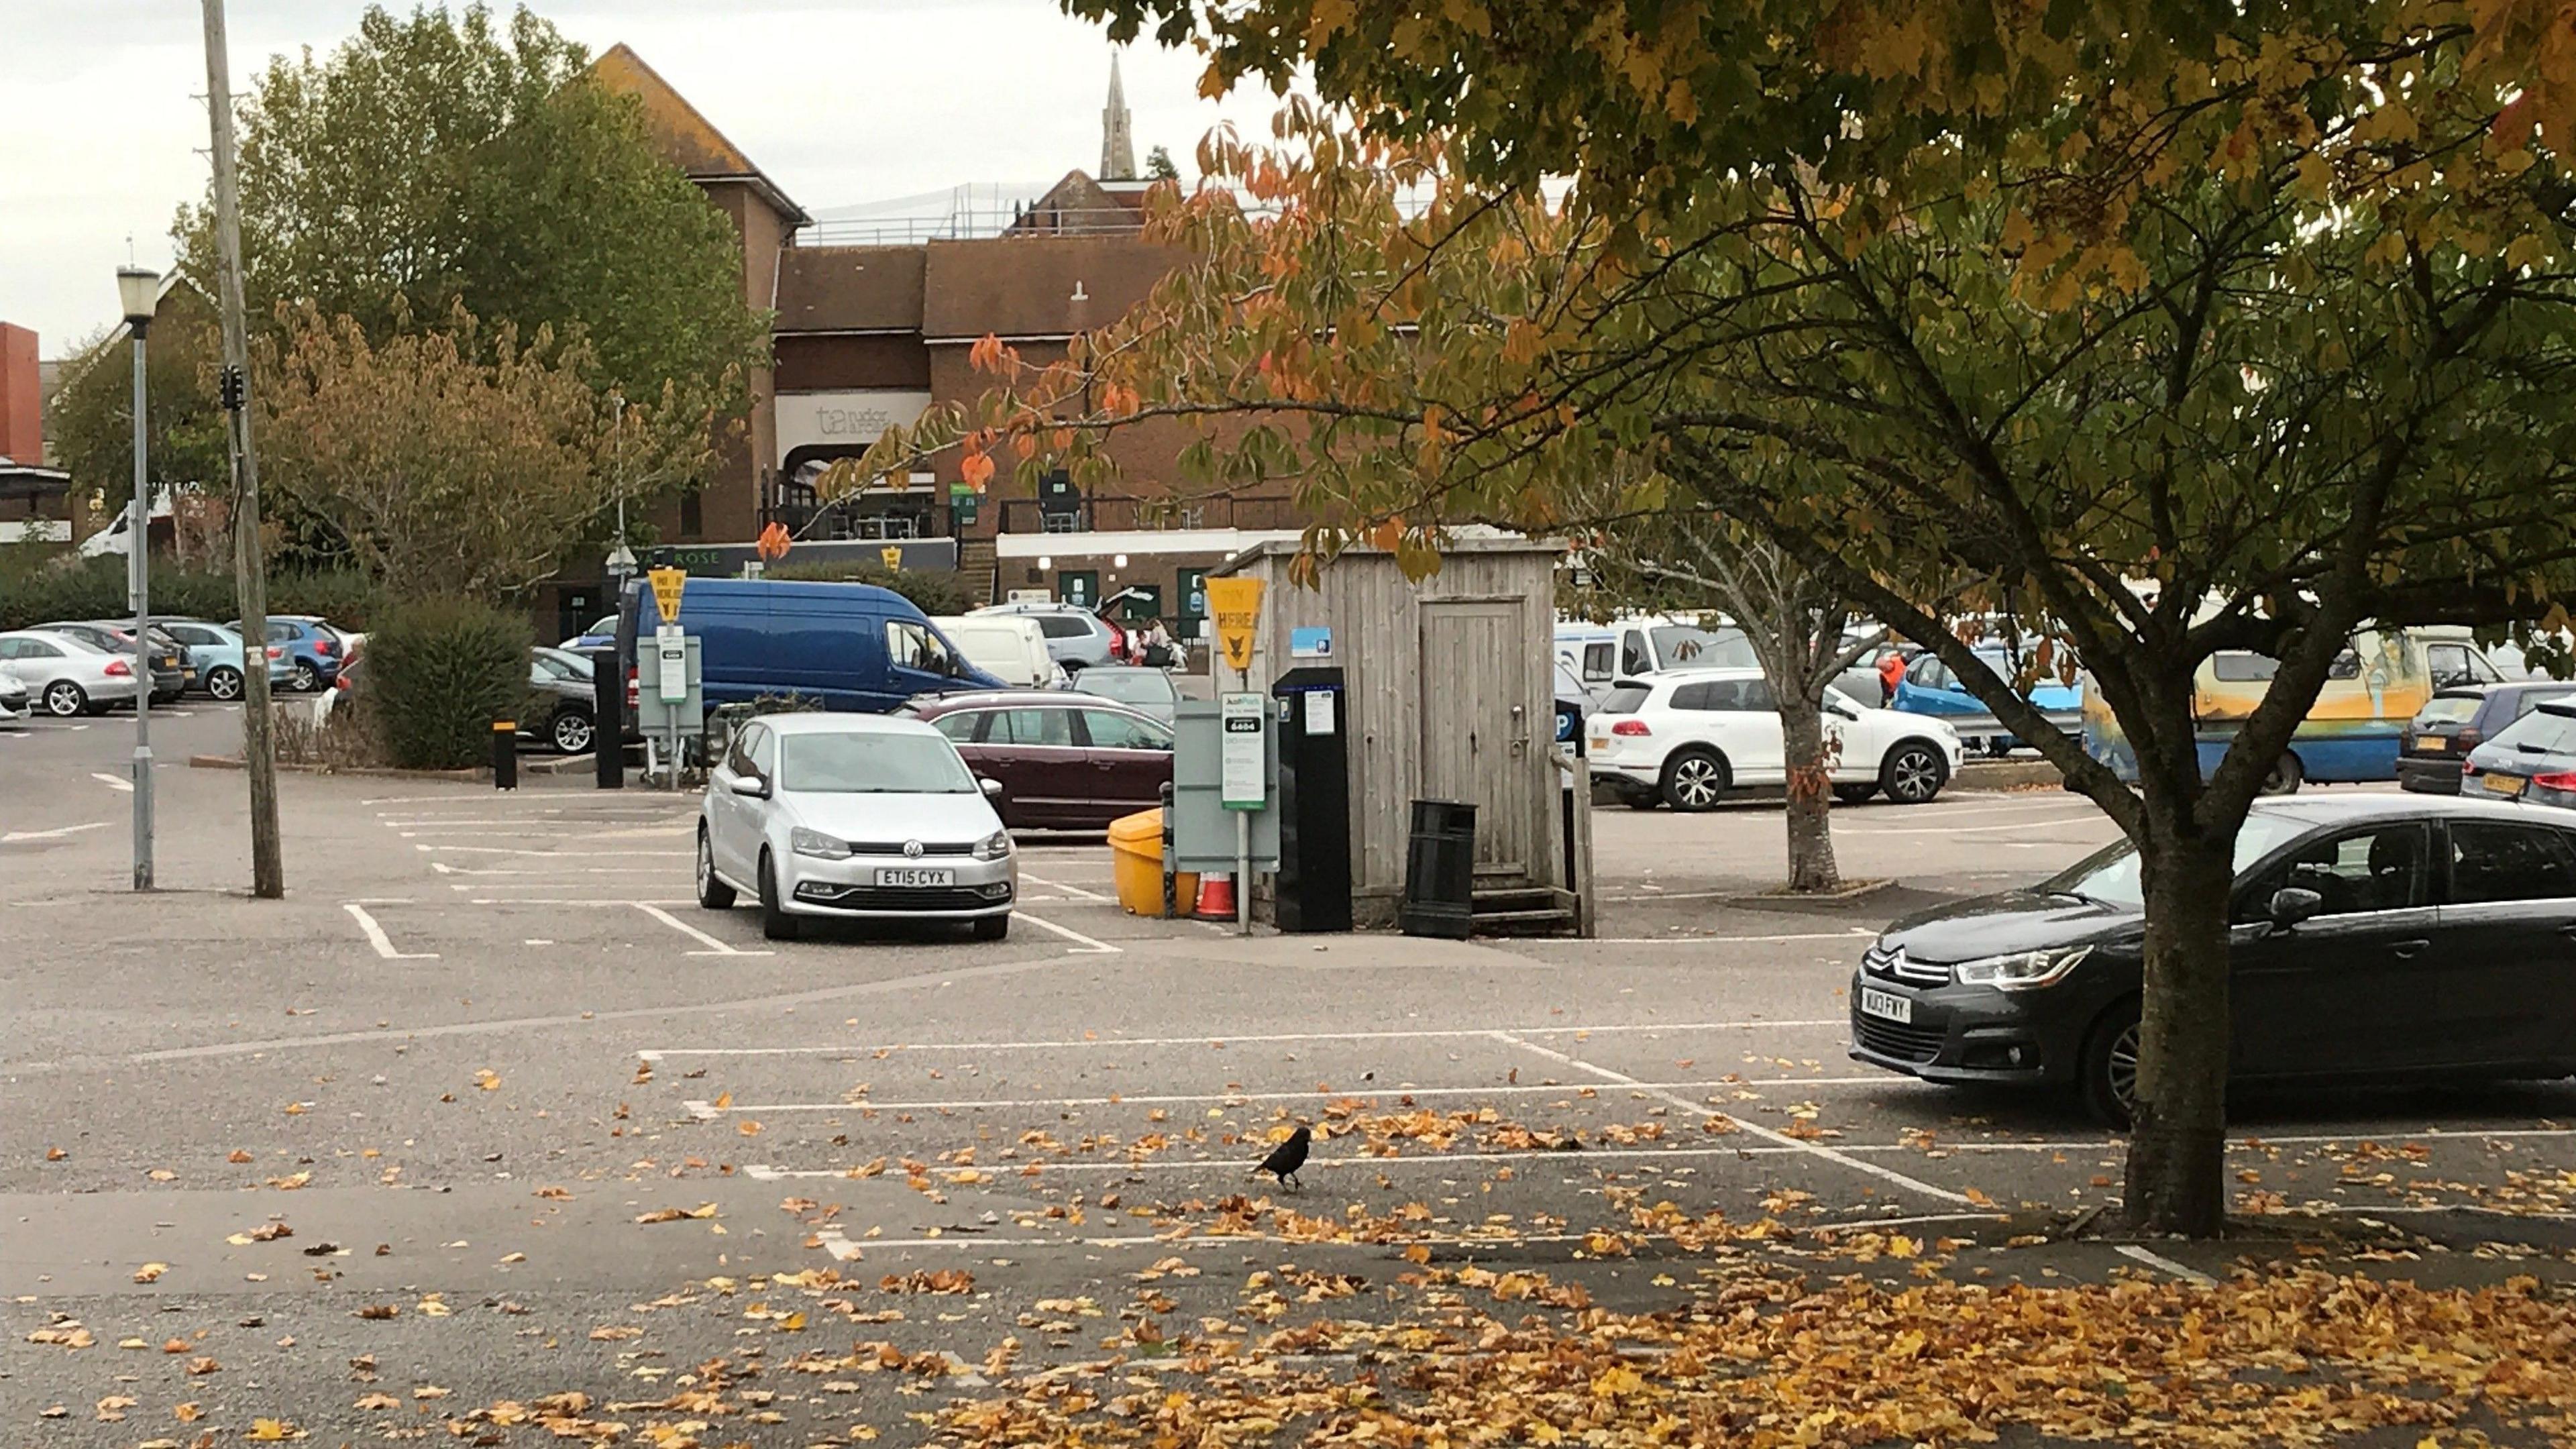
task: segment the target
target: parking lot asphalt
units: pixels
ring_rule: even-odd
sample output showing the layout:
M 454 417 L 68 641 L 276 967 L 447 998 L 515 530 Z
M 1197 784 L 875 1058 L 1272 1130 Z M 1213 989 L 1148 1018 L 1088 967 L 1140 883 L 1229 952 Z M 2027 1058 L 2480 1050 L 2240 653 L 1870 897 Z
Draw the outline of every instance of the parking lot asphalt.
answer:
M 578 1391 L 593 1405 L 654 1402 L 754 1361 L 879 1339 L 956 1364 L 880 1375 L 849 1364 L 777 1383 L 779 1420 L 715 1426 L 704 1443 L 836 1443 L 946 1432 L 910 1415 L 975 1390 L 1005 1336 L 1019 1366 L 1238 1312 L 1249 1273 L 1326 1273 L 1384 1281 L 1429 1262 L 1540 1266 L 1615 1306 L 1668 1306 L 1694 1222 L 1777 1223 L 1784 1244 L 1938 1238 L 1949 1271 L 2070 1281 L 2225 1276 L 2236 1247 L 2043 1244 L 2048 1228 L 2116 1204 L 2123 1143 L 2064 1101 L 1924 1086 L 1848 1060 L 1845 988 L 1858 949 L 1896 911 L 2037 878 L 2114 838 L 2091 807 L 2062 793 L 1970 794 L 1836 812 L 1844 872 L 1888 886 L 1827 909 L 1747 904 L 1780 870 L 1777 808 L 1595 813 L 1604 909 L 1600 939 L 1431 942 L 1390 936 L 1282 937 L 1122 915 L 1098 841 L 1028 841 L 1012 938 L 985 944 L 930 924 L 768 943 L 750 910 L 700 911 L 689 888 L 693 798 L 540 776 L 511 794 L 459 782 L 288 774 L 282 784 L 289 897 L 249 901 L 243 777 L 167 763 L 237 746 L 238 712 L 200 704 L 159 727 L 160 893 L 129 893 L 121 717 L 0 734 L 0 1442 L 130 1445 L 277 1418 L 322 1440 L 448 1423 L 473 1442 L 522 1442 L 488 1406 Z M 2567 1278 L 2576 1235 L 2576 1083 L 2283 1095 L 2241 1101 L 2229 1151 L 2240 1213 L 2381 1232 L 2358 1256 L 2475 1280 L 2480 1263 Z M 1298 1193 L 1246 1172 L 1297 1121 L 1320 1130 Z

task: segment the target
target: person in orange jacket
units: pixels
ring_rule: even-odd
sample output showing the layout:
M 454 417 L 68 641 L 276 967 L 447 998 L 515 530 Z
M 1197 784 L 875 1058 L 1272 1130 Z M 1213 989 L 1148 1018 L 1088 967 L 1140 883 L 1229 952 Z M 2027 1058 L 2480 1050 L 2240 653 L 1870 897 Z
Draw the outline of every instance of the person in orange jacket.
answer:
M 1883 687 L 1882 707 L 1891 707 L 1906 669 L 1906 662 L 1899 651 L 1891 647 L 1882 656 L 1877 665 L 1877 671 Z

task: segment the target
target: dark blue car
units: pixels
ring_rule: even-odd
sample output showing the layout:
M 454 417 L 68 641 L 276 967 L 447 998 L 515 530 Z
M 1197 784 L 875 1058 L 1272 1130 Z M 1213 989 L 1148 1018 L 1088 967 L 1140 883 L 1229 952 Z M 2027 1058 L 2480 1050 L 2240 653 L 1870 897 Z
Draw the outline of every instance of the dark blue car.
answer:
M 1993 754 L 2003 754 L 2022 742 L 2002 729 L 1986 705 L 1964 689 L 1954 672 L 1933 653 L 1917 655 L 1903 675 L 1889 707 L 1897 711 L 1946 719 L 1974 744 L 1982 740 Z M 2023 697 L 2063 732 L 2073 735 L 2082 729 L 2083 690 L 2081 686 L 2043 678 Z M 2019 671 L 2004 647 L 1979 645 L 1974 651 L 1978 658 L 1999 676 L 2010 681 Z
M 317 616 L 270 615 L 267 621 L 267 643 L 284 649 L 287 668 L 285 687 L 298 692 L 316 692 L 330 687 L 349 662 L 351 647 L 348 636 Z M 239 630 L 238 619 L 226 627 Z
M 681 628 L 700 639 L 703 698 L 708 707 L 790 695 L 811 698 L 828 710 L 883 713 L 919 695 L 1009 688 L 1006 682 L 972 665 L 913 603 L 888 589 L 856 583 L 694 578 L 687 583 L 677 614 Z M 630 702 L 635 696 L 633 663 L 639 646 L 648 649 L 660 616 L 653 593 L 639 579 L 626 593 L 619 650 L 628 669 Z

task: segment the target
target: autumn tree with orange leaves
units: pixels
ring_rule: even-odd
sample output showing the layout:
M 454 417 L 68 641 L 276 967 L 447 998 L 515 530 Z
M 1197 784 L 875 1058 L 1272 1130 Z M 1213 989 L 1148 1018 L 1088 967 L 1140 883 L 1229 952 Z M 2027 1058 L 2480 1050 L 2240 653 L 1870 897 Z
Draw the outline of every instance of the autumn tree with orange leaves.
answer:
M 2557 91 L 2516 87 L 2495 42 L 2512 6 L 2234 7 L 2164 31 L 2101 7 L 1689 5 L 1581 7 L 1256 3 L 1209 15 L 1152 0 L 1075 0 L 1174 42 L 1211 26 L 1216 84 L 1305 62 L 1342 112 L 1291 106 L 1276 149 L 1212 141 L 1200 168 L 1235 188 L 1161 202 L 1163 228 L 1204 257 L 1084 349 L 1091 366 L 1027 370 L 995 343 L 979 359 L 1000 386 L 975 416 L 935 418 L 906 444 L 1097 468 L 1100 432 L 1158 416 L 1235 421 L 1183 459 L 1203 486 L 1285 476 L 1315 517 L 1318 553 L 1356 533 L 1391 544 L 1416 571 L 1435 568 L 1444 525 L 1474 519 L 1552 533 L 1586 526 L 1578 499 L 1620 460 L 1647 464 L 1621 514 L 1686 499 L 1760 535 L 1902 634 L 1931 644 L 1975 694 L 2121 826 L 2143 864 L 2142 997 L 2110 1008 L 2060 1074 L 2090 1083 L 2105 1114 L 2134 1118 L 2126 1199 L 2138 1228 L 2212 1235 L 2223 1225 L 2232 863 L 2237 832 L 2350 634 L 2361 624 L 2563 625 L 2576 571 L 2575 287 Z M 1968 619 L 2068 641 L 2125 740 L 2099 758 L 2057 734 L 1953 632 Z M 2224 740 L 2198 738 L 2191 680 L 2204 660 L 2237 649 L 2279 661 L 2262 705 Z

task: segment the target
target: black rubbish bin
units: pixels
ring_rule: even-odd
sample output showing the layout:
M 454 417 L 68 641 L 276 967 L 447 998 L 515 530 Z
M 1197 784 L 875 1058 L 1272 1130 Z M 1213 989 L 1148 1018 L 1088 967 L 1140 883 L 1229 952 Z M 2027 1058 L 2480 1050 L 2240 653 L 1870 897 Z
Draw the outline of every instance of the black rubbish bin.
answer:
M 1472 923 L 1476 808 L 1472 803 L 1417 799 L 1412 802 L 1404 901 L 1400 913 L 1400 929 L 1407 935 L 1467 939 Z

